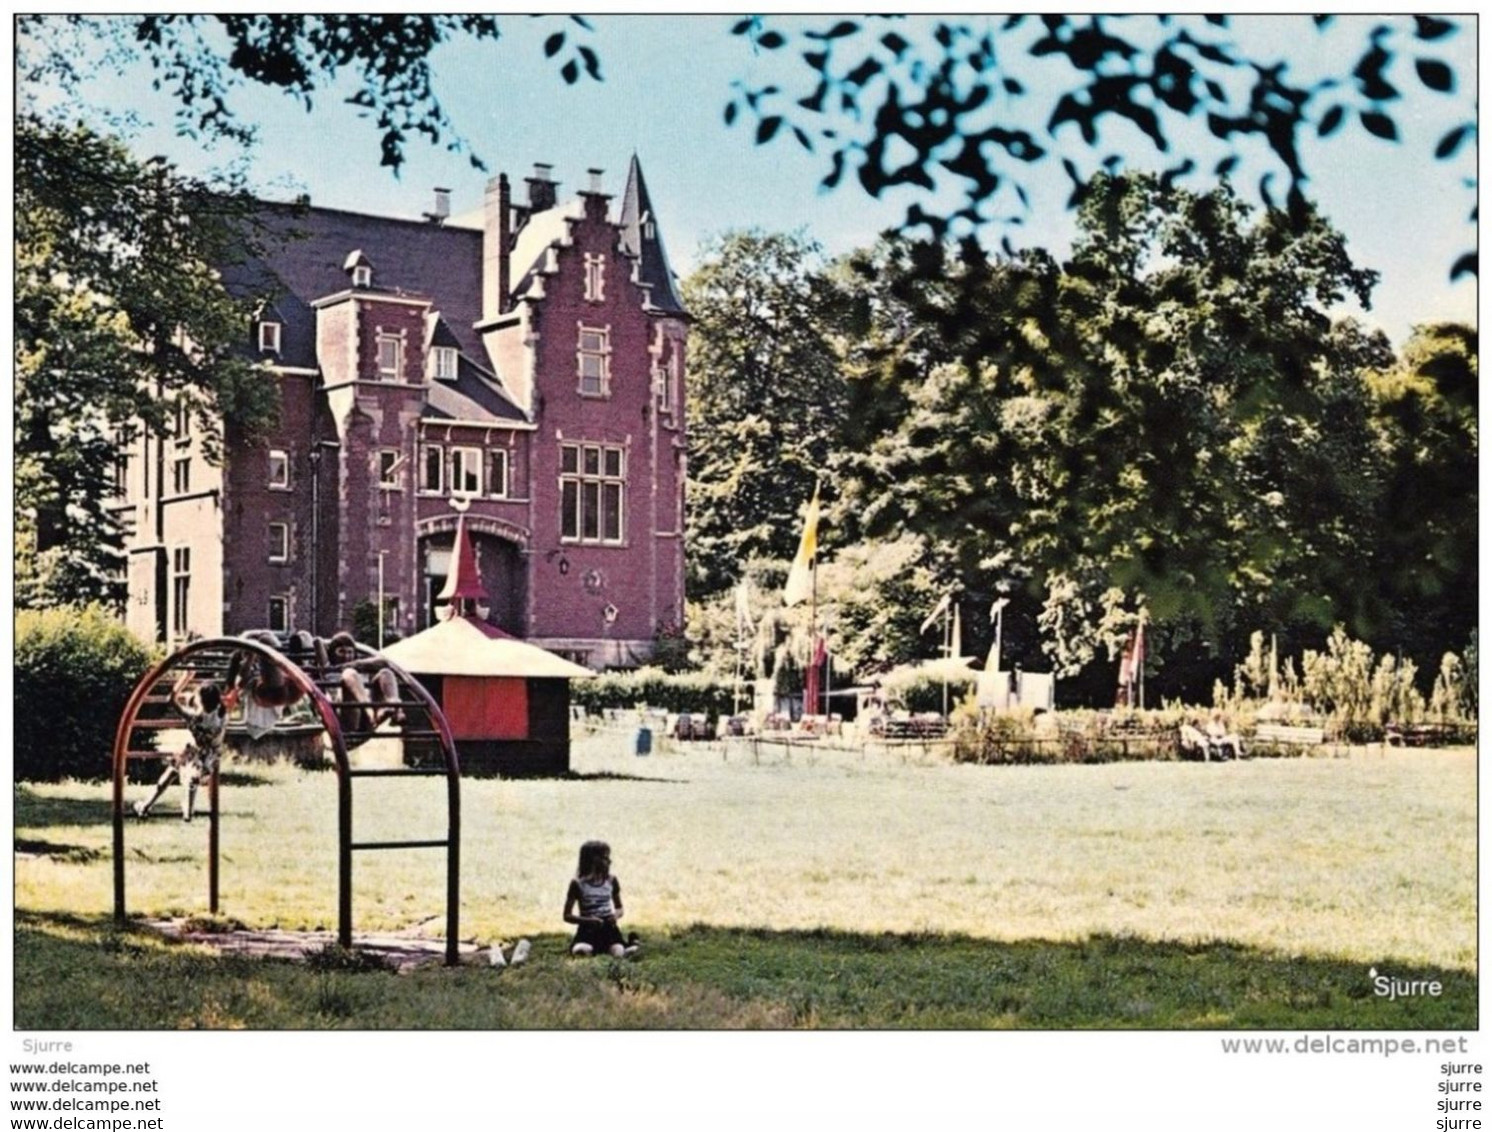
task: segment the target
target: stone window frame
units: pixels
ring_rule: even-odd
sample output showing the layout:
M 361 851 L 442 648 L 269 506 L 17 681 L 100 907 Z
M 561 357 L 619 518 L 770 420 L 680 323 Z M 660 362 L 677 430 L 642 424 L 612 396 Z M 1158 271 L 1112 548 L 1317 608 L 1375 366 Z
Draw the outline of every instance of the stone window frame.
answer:
M 269 540 L 268 561 L 273 564 L 284 564 L 290 562 L 291 552 L 291 524 L 287 521 L 280 520 L 268 522 Z
M 488 453 L 490 459 L 488 474 L 488 495 L 493 498 L 511 498 L 511 462 L 507 448 L 489 448 Z
M 560 486 L 560 538 L 562 543 L 579 545 L 626 546 L 627 450 L 623 445 L 575 441 L 561 443 Z M 608 501 L 614 498 L 615 533 L 607 528 Z M 594 533 L 588 533 L 587 512 L 594 506 Z
M 177 399 L 174 404 L 174 412 L 172 430 L 172 435 L 176 445 L 181 447 L 191 444 L 191 420 L 190 407 L 185 399 Z
M 191 473 L 192 459 L 189 452 L 176 454 L 172 464 L 172 494 L 178 496 L 190 494 L 191 489 Z
M 385 447 L 378 450 L 375 458 L 379 489 L 403 491 L 402 453 L 399 449 Z
M 405 369 L 405 345 L 403 336 L 393 332 L 379 331 L 376 338 L 375 372 L 378 380 L 397 383 L 403 380 Z M 386 346 L 393 346 L 392 368 L 386 367 L 384 350 Z
M 280 449 L 269 449 L 268 454 L 268 464 L 267 485 L 271 490 L 284 491 L 291 490 L 291 461 L 289 451 Z M 277 462 L 281 473 L 277 476 Z
M 190 632 L 191 556 L 192 548 L 190 544 L 181 543 L 171 547 L 171 618 L 173 639 L 181 639 Z
M 485 468 L 485 458 L 481 446 L 450 444 L 449 451 L 448 494 L 479 496 L 483 493 Z M 459 462 L 463 476 L 474 470 L 477 485 L 473 489 L 458 485 L 457 478 L 458 464 L 458 455 L 463 457 Z
M 611 328 L 609 324 L 604 326 L 593 326 L 577 321 L 576 355 L 577 359 L 577 391 L 582 397 L 605 398 L 610 396 L 610 358 L 612 353 L 610 336 Z M 587 359 L 595 359 L 598 372 L 592 376 L 586 373 Z M 599 344 L 590 349 L 586 348 L 586 335 L 595 335 Z M 595 381 L 596 388 L 587 388 L 587 382 Z
M 445 468 L 445 452 L 442 444 L 423 442 L 420 447 L 419 495 L 443 495 L 446 489 Z M 433 487 L 429 484 L 427 478 L 432 466 L 436 470 L 439 480 Z M 432 454 L 435 462 L 431 464 Z
M 584 297 L 587 302 L 600 303 L 605 301 L 605 274 L 606 258 L 605 254 L 586 253 L 583 257 L 585 275 L 584 280 Z
M 266 626 L 272 631 L 283 633 L 291 632 L 292 618 L 292 608 L 291 595 L 287 593 L 278 593 L 269 595 L 266 610 Z M 275 608 L 278 603 L 280 610 L 280 624 L 276 626 Z

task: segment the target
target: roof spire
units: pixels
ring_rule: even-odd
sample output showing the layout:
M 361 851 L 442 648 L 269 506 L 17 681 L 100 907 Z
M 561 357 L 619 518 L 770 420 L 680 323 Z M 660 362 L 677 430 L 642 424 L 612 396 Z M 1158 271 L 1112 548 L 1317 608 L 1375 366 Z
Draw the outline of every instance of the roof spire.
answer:
M 465 528 L 465 517 L 464 512 L 459 514 L 453 548 L 453 562 L 445 584 L 437 598 L 437 602 L 450 602 L 447 617 L 466 616 L 474 614 L 478 603 L 486 600 L 487 595 L 482 583 L 477 558 L 469 536 Z
M 634 151 L 630 165 L 620 213 L 620 246 L 624 252 L 639 257 L 639 280 L 651 288 L 651 300 L 654 306 L 671 313 L 684 313 L 685 309 L 675 287 L 674 276 L 668 261 L 638 157 Z

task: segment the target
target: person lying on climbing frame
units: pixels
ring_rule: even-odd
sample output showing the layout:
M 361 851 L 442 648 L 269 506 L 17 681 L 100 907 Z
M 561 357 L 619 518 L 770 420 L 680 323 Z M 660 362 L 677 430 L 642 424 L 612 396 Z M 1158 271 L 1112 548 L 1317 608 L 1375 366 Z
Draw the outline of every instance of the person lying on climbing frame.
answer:
M 338 710 L 339 720 L 345 730 L 356 732 L 372 732 L 388 720 L 398 721 L 402 715 L 397 707 L 380 706 L 396 704 L 400 698 L 398 680 L 392 670 L 386 667 L 378 669 L 370 680 L 353 664 L 359 659 L 356 641 L 350 633 L 343 631 L 326 640 L 317 639 L 315 643 L 318 661 L 323 671 L 329 674 L 331 669 L 339 667 L 339 698 L 342 705 Z
M 194 815 L 196 793 L 200 781 L 216 772 L 220 763 L 228 712 L 232 705 L 215 682 L 207 681 L 198 687 L 195 694 L 196 706 L 190 706 L 184 695 L 195 677 L 187 670 L 176 682 L 167 702 L 185 720 L 190 739 L 181 751 L 172 755 L 150 798 L 134 805 L 134 813 L 143 819 L 172 783 L 179 781 L 183 787 L 182 818 L 189 823 Z

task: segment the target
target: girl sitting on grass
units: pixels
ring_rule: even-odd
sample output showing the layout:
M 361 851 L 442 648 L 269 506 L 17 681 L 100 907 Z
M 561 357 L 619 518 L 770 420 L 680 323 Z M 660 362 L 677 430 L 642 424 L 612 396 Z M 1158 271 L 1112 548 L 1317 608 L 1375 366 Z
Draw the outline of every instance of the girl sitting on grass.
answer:
M 616 958 L 634 955 L 638 950 L 635 933 L 624 940 L 617 924 L 623 913 L 619 879 L 610 873 L 611 853 L 608 843 L 600 841 L 588 841 L 580 847 L 577 875 L 569 884 L 563 914 L 564 921 L 578 926 L 571 950 L 572 955 L 585 956 L 605 952 Z

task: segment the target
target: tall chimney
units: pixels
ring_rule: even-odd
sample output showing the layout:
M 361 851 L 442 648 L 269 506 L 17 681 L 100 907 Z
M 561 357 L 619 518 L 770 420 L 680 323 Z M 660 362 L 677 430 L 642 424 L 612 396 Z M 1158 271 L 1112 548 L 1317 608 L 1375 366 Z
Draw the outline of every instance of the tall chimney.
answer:
M 529 192 L 529 205 L 532 212 L 537 213 L 554 207 L 557 199 L 557 184 L 551 177 L 553 165 L 536 162 L 533 176 L 526 179 Z
M 450 189 L 437 187 L 433 190 L 435 199 L 433 217 L 438 220 L 446 220 L 450 214 Z
M 487 183 L 484 200 L 482 295 L 482 319 L 487 320 L 498 317 L 508 310 L 510 288 L 509 283 L 510 259 L 509 239 L 510 191 L 507 176 L 503 174 Z

